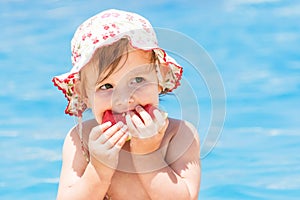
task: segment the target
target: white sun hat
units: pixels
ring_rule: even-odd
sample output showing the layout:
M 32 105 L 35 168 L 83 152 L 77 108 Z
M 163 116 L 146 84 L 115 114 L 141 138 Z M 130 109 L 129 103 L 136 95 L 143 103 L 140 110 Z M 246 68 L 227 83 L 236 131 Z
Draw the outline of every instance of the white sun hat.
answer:
M 166 73 L 162 76 L 159 69 L 156 69 L 159 82 L 164 92 L 170 92 L 178 86 L 180 85 L 180 81 L 182 74 L 182 67 L 178 65 L 174 59 L 167 55 L 165 51 L 159 47 L 154 29 L 153 28 L 147 19 L 135 13 L 112 9 L 101 12 L 90 18 L 78 27 L 71 42 L 72 60 L 72 69 L 67 73 L 54 77 L 52 80 L 55 86 L 63 92 L 69 103 L 65 111 L 65 113 L 70 115 L 81 116 L 87 107 L 84 103 L 79 100 L 79 96 L 75 91 L 75 84 L 79 77 L 79 72 L 90 60 L 97 49 L 111 44 L 123 38 L 127 38 L 133 48 L 144 50 L 153 50 L 157 56 L 160 63 L 167 67 Z

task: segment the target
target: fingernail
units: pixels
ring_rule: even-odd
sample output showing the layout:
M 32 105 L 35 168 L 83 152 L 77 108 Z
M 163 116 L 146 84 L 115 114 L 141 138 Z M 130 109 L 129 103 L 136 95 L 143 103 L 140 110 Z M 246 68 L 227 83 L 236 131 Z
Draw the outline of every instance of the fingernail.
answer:
M 139 111 L 137 112 L 142 111 L 142 107 L 139 105 L 137 106 L 136 107 L 136 111 Z
M 112 122 L 110 121 L 108 121 L 104 123 L 104 125 L 111 126 L 112 124 Z

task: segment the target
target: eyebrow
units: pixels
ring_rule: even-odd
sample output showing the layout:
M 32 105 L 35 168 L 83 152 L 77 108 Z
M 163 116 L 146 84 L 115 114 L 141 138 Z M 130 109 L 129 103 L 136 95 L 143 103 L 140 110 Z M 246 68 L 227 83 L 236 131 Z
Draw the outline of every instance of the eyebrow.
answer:
M 153 69 L 154 71 L 154 68 L 153 63 L 150 63 L 146 64 L 140 65 L 142 66 L 140 67 L 135 70 L 131 71 L 133 74 L 138 73 L 148 73 L 152 71 Z M 141 67 L 143 66 L 144 66 L 146 67 Z
M 153 70 L 155 69 L 153 63 L 145 63 L 147 64 L 142 64 L 141 66 L 136 69 L 128 72 L 129 75 L 132 76 L 138 75 L 141 74 L 148 74 Z M 104 82 L 107 82 L 105 81 L 111 77 L 114 73 L 114 72 L 109 76 L 104 78 L 100 78 L 103 76 L 99 76 L 98 80 L 96 81 L 95 85 L 98 85 Z

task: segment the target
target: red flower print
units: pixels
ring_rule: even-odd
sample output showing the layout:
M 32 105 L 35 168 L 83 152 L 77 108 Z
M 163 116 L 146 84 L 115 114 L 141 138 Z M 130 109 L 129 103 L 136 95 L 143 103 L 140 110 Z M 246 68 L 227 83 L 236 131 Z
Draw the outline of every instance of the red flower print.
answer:
M 71 74 L 67 77 L 70 79 L 74 78 L 74 74 Z
M 106 36 L 103 36 L 104 41 L 105 40 L 108 39 L 108 36 L 104 35 Z
M 77 58 L 79 57 L 78 53 L 74 51 L 73 54 L 74 61 L 77 62 Z
M 112 32 L 110 32 L 110 36 L 113 37 L 116 35 Z
M 144 27 L 144 30 L 149 33 L 150 33 L 150 29 L 146 27 Z
M 112 14 L 108 13 L 106 13 L 102 15 L 101 18 L 106 18 L 110 16 Z
M 104 25 L 104 29 L 107 30 L 109 29 L 109 26 L 106 25 L 105 27 Z
M 93 44 L 95 44 L 100 41 L 97 39 L 97 37 L 93 39 Z
M 112 16 L 117 17 L 121 16 L 120 15 L 119 13 L 112 13 Z
M 146 23 L 146 21 L 142 19 L 139 19 L 140 22 L 144 24 Z
M 128 14 L 127 15 L 126 19 L 130 20 L 128 21 L 133 21 L 133 16 Z

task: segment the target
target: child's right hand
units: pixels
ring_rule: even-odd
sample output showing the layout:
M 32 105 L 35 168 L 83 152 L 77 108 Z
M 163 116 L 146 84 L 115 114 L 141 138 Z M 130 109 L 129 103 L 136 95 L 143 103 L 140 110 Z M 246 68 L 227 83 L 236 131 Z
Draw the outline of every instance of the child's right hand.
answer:
M 117 123 L 112 126 L 111 122 L 106 122 L 93 128 L 90 134 L 89 139 L 89 150 L 91 157 L 91 162 L 97 170 L 97 171 L 101 173 L 103 179 L 110 179 L 114 173 L 116 168 L 118 164 L 119 153 L 121 149 L 125 143 L 128 137 L 127 126 L 120 122 Z

